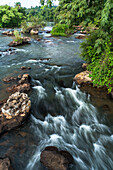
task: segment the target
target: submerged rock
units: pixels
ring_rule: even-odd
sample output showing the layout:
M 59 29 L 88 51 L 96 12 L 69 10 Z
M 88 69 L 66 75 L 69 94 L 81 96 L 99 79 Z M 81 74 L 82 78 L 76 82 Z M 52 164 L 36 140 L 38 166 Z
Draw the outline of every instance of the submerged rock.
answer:
M 36 41 L 41 41 L 42 39 L 41 38 L 37 38 Z
M 25 84 L 13 85 L 13 86 L 6 89 L 7 92 L 14 92 L 12 93 L 17 92 L 26 92 L 26 94 L 29 90 L 30 92 L 31 87 L 30 89 L 30 84 L 28 83 L 23 83 Z
M 32 68 L 30 67 L 23 66 L 22 65 L 21 70 L 30 70 Z
M 2 33 L 4 35 L 10 36 L 14 36 L 14 31 L 7 31 Z
M 31 102 L 28 97 L 28 95 L 24 93 L 17 92 L 13 94 L 12 94 L 8 99 L 1 109 L 0 118 L 0 134 L 1 134 L 14 128 L 17 127 L 22 124 L 22 123 L 28 115 L 29 115 L 31 106 Z
M 79 32 L 82 34 L 88 34 L 88 33 L 85 29 L 83 32 L 83 30 Z
M 73 161 L 73 159 L 70 153 L 66 151 L 58 151 L 58 149 L 57 148 L 53 146 L 48 146 L 50 147 L 46 147 L 44 151 L 42 151 L 40 158 L 41 158 L 40 160 L 42 164 L 50 170 L 67 170 L 70 163 L 71 164 Z
M 30 79 L 31 79 L 29 75 L 30 74 L 24 74 L 23 76 L 19 75 L 18 77 L 20 80 L 19 79 L 18 84 L 12 86 L 7 88 L 6 91 L 14 93 L 17 92 L 28 92 L 31 88 L 30 83 Z
M 10 55 L 15 53 L 15 49 L 13 48 L 4 48 L 0 49 L 0 56 L 3 56 Z
M 5 159 L 0 159 L 0 170 L 13 170 L 13 168 L 9 159 L 10 158 L 3 158 Z
M 74 28 L 76 28 L 76 30 L 81 31 L 79 30 L 83 30 L 83 26 L 80 25 L 76 26 L 75 24 Z
M 52 43 L 52 40 L 46 40 L 43 42 L 48 43 Z
M 77 84 L 81 85 L 82 84 L 87 84 L 92 83 L 92 81 L 90 77 L 89 78 L 89 74 L 91 74 L 91 72 L 86 70 L 87 71 L 84 71 L 76 75 L 73 80 L 77 82 Z
M 83 39 L 87 37 L 84 35 L 80 35 L 75 37 L 77 39 Z
M 29 37 L 24 37 L 22 38 L 18 41 L 13 41 L 8 44 L 10 47 L 15 47 L 20 45 L 29 44 L 31 40 Z
M 38 30 L 36 29 L 31 29 L 30 34 L 33 35 L 38 35 Z
M 15 77 L 7 77 L 3 78 L 3 81 L 9 83 L 9 82 L 17 80 L 17 78 Z
M 77 33 L 78 31 L 79 30 L 74 30 L 74 33 Z
M 52 31 L 50 30 L 45 30 L 46 33 L 50 33 Z

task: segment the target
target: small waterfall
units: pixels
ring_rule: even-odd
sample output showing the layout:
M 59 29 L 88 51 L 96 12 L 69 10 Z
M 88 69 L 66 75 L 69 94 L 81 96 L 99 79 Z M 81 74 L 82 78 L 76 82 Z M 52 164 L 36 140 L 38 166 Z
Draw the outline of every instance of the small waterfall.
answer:
M 86 94 L 81 92 L 77 86 L 76 89 L 66 88 L 61 88 L 55 87 L 55 95 L 56 97 L 59 101 L 62 106 L 63 103 L 65 108 L 68 101 L 69 106 L 75 108 L 75 109 L 72 113 L 68 113 L 66 112 L 65 116 L 60 115 L 55 117 L 49 114 L 46 116 L 44 121 L 37 119 L 33 116 L 32 117 L 32 128 L 34 132 L 34 136 L 38 134 L 38 138 L 40 138 L 40 143 L 37 147 L 34 154 L 31 156 L 28 162 L 26 169 L 35 170 L 37 164 L 40 160 L 40 155 L 43 149 L 47 146 L 55 146 L 61 149 L 66 150 L 71 153 L 74 159 L 74 164 L 72 168 L 71 169 L 75 170 L 75 166 L 77 170 L 78 169 L 83 170 L 96 169 L 98 170 L 99 168 L 104 169 L 110 169 L 112 166 L 112 162 L 113 156 L 110 158 L 106 148 L 100 141 L 100 136 L 104 136 L 108 135 L 108 139 L 107 140 L 112 138 L 110 130 L 106 125 L 100 123 L 98 117 L 98 112 L 94 106 L 89 103 L 89 97 L 88 100 Z M 37 95 L 38 95 L 40 99 L 45 96 L 47 95 L 44 88 L 40 86 L 37 86 L 33 88 L 37 90 Z M 108 166 L 104 160 L 105 158 L 109 162 Z

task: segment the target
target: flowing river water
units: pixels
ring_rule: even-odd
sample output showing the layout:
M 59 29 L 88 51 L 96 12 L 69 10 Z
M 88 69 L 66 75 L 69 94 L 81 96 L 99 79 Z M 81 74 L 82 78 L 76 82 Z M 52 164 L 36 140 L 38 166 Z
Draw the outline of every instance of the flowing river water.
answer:
M 3 135 L 0 139 L 0 157 L 9 156 L 13 164 L 14 170 L 47 170 L 40 162 L 40 155 L 46 146 L 55 146 L 62 150 L 70 152 L 74 159 L 74 163 L 71 165 L 70 170 L 113 170 L 113 127 L 112 102 L 109 98 L 105 99 L 91 98 L 90 94 L 81 91 L 77 85 L 72 81 L 74 76 L 82 70 L 81 66 L 84 61 L 80 57 L 81 50 L 80 49 L 80 44 L 82 40 L 75 39 L 75 34 L 68 38 L 55 37 L 49 37 L 48 34 L 43 33 L 39 36 L 43 37 L 40 42 L 36 41 L 33 36 L 30 45 L 21 46 L 14 49 L 12 54 L 4 52 L 3 51 L 8 48 L 8 44 L 13 38 L 1 35 L 2 31 L 1 29 L 0 34 L 0 100 L 7 98 L 8 95 L 5 90 L 8 84 L 3 83 L 2 79 L 7 76 L 16 76 L 23 73 L 29 73 L 32 78 L 31 82 L 32 84 L 32 89 L 29 95 L 32 102 L 31 115 L 21 127 Z M 22 71 L 20 66 L 28 66 L 32 68 L 28 71 Z M 108 103 L 109 104 L 110 109 L 103 109 Z

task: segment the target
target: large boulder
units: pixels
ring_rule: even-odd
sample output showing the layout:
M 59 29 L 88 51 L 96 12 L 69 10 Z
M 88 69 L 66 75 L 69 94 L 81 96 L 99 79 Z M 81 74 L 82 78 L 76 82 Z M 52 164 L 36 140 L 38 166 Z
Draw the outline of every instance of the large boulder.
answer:
M 40 160 L 42 164 L 50 170 L 67 170 L 70 163 L 71 164 L 73 161 L 73 159 L 70 153 L 66 151 L 58 151 L 58 149 L 57 148 L 53 146 L 48 146 L 50 147 L 46 147 L 44 151 L 42 151 L 40 158 L 41 158 Z
M 1 157 L 0 162 L 0 170 L 13 170 L 11 163 L 9 159 L 10 158 L 6 158 L 2 159 Z
M 22 124 L 22 123 L 26 118 L 29 114 L 30 112 L 31 102 L 28 97 L 28 95 L 24 93 L 17 92 L 13 94 L 12 94 L 4 104 L 1 108 L 0 119 L 0 134 L 1 134 L 14 128 L 17 127 Z
M 81 85 L 84 84 L 91 84 L 92 83 L 92 79 L 88 76 L 92 73 L 91 72 L 86 70 L 87 71 L 84 71 L 76 75 L 73 80 L 77 82 L 77 84 Z

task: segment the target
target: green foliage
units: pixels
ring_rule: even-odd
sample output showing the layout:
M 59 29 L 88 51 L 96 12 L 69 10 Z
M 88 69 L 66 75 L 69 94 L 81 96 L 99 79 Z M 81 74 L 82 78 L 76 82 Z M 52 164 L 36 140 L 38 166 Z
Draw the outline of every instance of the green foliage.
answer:
M 24 20 L 21 22 L 21 26 L 23 33 L 25 33 L 28 27 L 28 24 L 26 20 Z
M 53 28 L 51 32 L 52 35 L 65 36 L 69 35 L 68 34 L 68 32 L 69 28 L 68 25 L 64 24 L 56 24 Z
M 22 43 L 23 39 L 21 36 L 20 32 L 16 30 L 14 32 L 15 39 L 14 40 L 15 42 L 19 42 Z
M 57 22 L 63 24 L 68 24 L 70 28 L 71 27 L 76 24 L 77 25 L 81 23 L 82 21 L 87 27 L 88 23 L 92 22 L 92 23 L 97 25 L 98 26 L 100 22 L 101 14 L 101 10 L 104 6 L 104 0 L 94 0 L 96 1 L 90 0 L 70 0 L 72 1 L 66 0 L 59 0 L 59 5 L 56 9 L 55 16 L 55 22 Z
M 43 5 L 42 7 L 38 6 L 40 7 L 35 6 L 37 7 L 33 8 L 26 9 L 27 19 L 27 21 L 31 22 L 33 17 L 36 18 L 41 21 L 49 22 L 53 22 L 54 21 L 54 17 L 55 9 L 56 7 L 48 5 Z M 48 2 L 49 4 L 49 1 Z
M 5 6 L 0 6 L 0 27 L 20 27 L 21 23 L 22 20 L 25 19 L 25 9 L 19 6 L 17 6 L 14 8 L 7 5 L 3 5 Z
M 21 3 L 20 2 L 16 2 L 15 5 L 15 7 L 21 7 Z
M 91 75 L 93 82 L 93 84 L 99 87 L 100 86 L 105 86 L 108 88 L 108 92 L 111 92 L 113 88 L 113 24 L 112 20 L 113 16 L 113 1 L 111 0 L 107 0 L 103 1 L 105 2 L 104 6 L 101 11 L 101 16 L 99 24 L 99 29 L 91 33 L 88 37 L 82 44 L 81 46 L 83 50 L 82 52 L 82 56 L 83 56 L 87 63 L 89 63 L 88 69 L 93 72 L 92 73 Z
M 89 70 L 93 72 L 92 73 L 91 76 L 93 80 L 93 84 L 99 87 L 100 86 L 107 86 L 108 90 L 108 92 L 112 92 L 111 91 L 113 87 L 113 52 L 111 50 L 111 43 L 105 43 L 105 47 L 106 47 L 104 52 L 101 53 L 101 57 L 98 59 L 97 59 L 94 57 L 93 61 L 88 67 Z
M 40 4 L 44 6 L 44 5 L 46 2 L 48 6 L 51 7 L 52 5 L 52 0 L 45 0 L 47 1 L 43 0 L 40 0 Z

